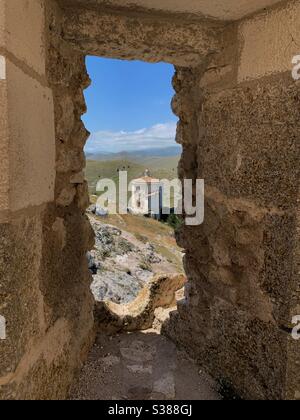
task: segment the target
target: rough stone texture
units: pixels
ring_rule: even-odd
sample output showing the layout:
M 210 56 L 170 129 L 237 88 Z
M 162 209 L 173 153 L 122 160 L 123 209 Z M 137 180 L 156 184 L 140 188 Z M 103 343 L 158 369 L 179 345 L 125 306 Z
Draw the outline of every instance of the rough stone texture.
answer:
M 39 75 L 45 75 L 45 47 L 44 43 L 45 13 L 44 0 L 0 0 L 0 48 L 10 55 L 11 54 L 21 64 L 31 69 Z
M 22 68 L 14 64 L 10 59 L 6 58 L 6 80 L 1 80 L 1 127 L 1 150 L 2 154 L 1 165 L 1 210 L 13 211 L 20 210 L 29 206 L 37 206 L 54 199 L 55 158 L 53 106 L 52 94 L 50 90 L 33 77 L 32 73 L 24 72 Z
M 14 0 L 10 1 L 2 0 L 0 4 L 1 9 L 0 20 L 1 86 L 1 176 L 0 209 L 5 212 L 20 210 L 29 206 L 36 206 L 54 200 L 54 179 L 55 175 L 54 164 L 54 128 L 52 92 L 48 89 L 45 77 L 45 60 L 44 29 L 45 25 L 43 0 L 35 0 L 31 2 L 23 0 L 18 1 Z
M 10 142 L 9 149 L 10 153 L 9 157 L 10 187 L 10 211 L 16 211 L 31 206 L 37 206 L 54 200 L 55 168 L 55 147 L 53 98 L 51 90 L 47 87 L 41 85 L 38 81 L 8 60 L 7 61 L 7 86 L 9 134 Z
M 0 311 L 7 321 L 7 339 L 0 341 L 0 399 L 62 399 L 66 396 L 75 371 L 79 368 L 93 341 L 93 300 L 90 290 L 91 277 L 87 267 L 86 252 L 93 246 L 93 233 L 84 212 L 88 202 L 84 181 L 75 177 L 84 167 L 83 145 L 88 135 L 80 119 L 85 107 L 82 91 L 88 82 L 83 57 L 73 53 L 71 48 L 61 42 L 60 12 L 53 1 L 47 1 L 42 9 L 42 47 L 47 57 L 47 78 L 42 78 L 10 51 L 6 85 L 8 101 L 9 138 L 10 158 L 8 167 L 10 192 L 9 211 L 0 215 L 5 221 L 0 227 L 0 279 Z M 29 4 L 24 19 L 35 20 L 37 16 Z M 68 200 L 58 200 L 64 190 L 72 191 Z M 24 34 L 24 49 L 21 38 L 19 47 L 25 52 L 28 39 Z M 55 154 L 57 175 L 54 186 Z M 29 38 L 36 32 L 32 29 L 28 31 Z M 55 134 L 53 126 L 55 117 Z M 39 59 L 43 56 L 38 52 Z M 40 168 L 41 172 L 34 170 Z
M 0 121 L 0 153 L 1 157 L 0 162 L 0 211 L 7 211 L 9 208 L 9 161 L 8 138 L 8 127 L 7 104 L 7 82 L 4 80 L 0 80 L 0 102 L 1 106 Z
M 36 215 L 21 217 L 9 223 L 1 225 L 0 259 L 1 263 L 1 284 L 0 291 L 1 301 L 0 310 L 7 323 L 7 339 L 0 342 L 0 399 L 49 399 L 64 398 L 73 377 L 74 370 L 80 366 L 82 353 L 89 349 L 89 336 L 91 326 L 91 300 L 85 283 L 81 280 L 89 275 L 84 272 L 84 257 L 76 243 L 76 264 L 66 264 L 67 256 L 72 250 L 69 243 L 62 253 L 60 246 L 61 240 L 56 231 L 50 231 L 53 215 L 53 209 L 49 208 Z M 68 238 L 74 237 L 80 245 L 83 237 L 70 219 L 67 223 Z M 87 244 L 82 244 L 82 249 L 87 248 Z M 78 299 L 84 303 L 79 307 Z
M 262 76 L 274 74 L 277 71 L 289 71 L 291 68 L 292 57 L 299 54 L 300 30 L 299 32 L 300 12 L 300 4 L 297 2 L 291 2 L 286 6 L 274 10 L 272 13 L 266 12 L 253 19 L 247 20 L 243 22 L 239 25 L 239 39 L 242 49 L 241 60 L 239 68 L 238 77 L 239 81 L 254 79 Z
M 203 16 L 226 20 L 234 20 L 239 19 L 245 16 L 267 7 L 277 4 L 281 0 L 251 0 L 251 2 L 248 0 L 226 0 L 224 3 L 224 0 L 184 0 L 186 1 L 178 0 L 58 0 L 62 3 L 76 6 L 83 3 L 92 7 L 98 6 L 102 5 L 106 7 L 121 7 L 127 10 L 127 13 L 133 11 L 134 13 L 137 9 L 146 10 L 149 14 L 157 11 L 174 14 L 178 13 L 190 16 L 203 17 Z
M 238 65 L 242 56 L 243 72 L 254 75 L 251 69 L 256 69 L 248 46 L 254 37 L 255 27 L 248 35 L 244 32 L 245 47 L 239 51 L 225 46 L 226 57 L 216 56 L 203 68 L 196 70 L 178 69 L 174 84 L 177 94 L 172 107 L 181 119 L 177 139 L 185 146 L 180 168 L 181 177 L 204 178 L 206 182 L 206 208 L 204 224 L 197 228 L 184 227 L 177 239 L 186 250 L 185 266 L 189 281 L 185 298 L 179 305 L 179 312 L 171 314 L 171 320 L 164 325 L 165 332 L 180 343 L 221 381 L 231 386 L 244 398 L 267 399 L 297 398 L 299 394 L 299 369 L 296 342 L 291 339 L 291 319 L 299 309 L 299 223 L 299 176 L 300 158 L 299 135 L 299 86 L 292 78 L 291 73 L 281 73 L 287 68 L 275 64 L 284 62 L 288 41 L 282 40 L 273 25 L 271 17 L 259 17 L 244 23 L 242 27 L 263 21 L 271 24 L 264 26 L 264 34 L 273 29 L 274 42 L 279 45 L 283 61 L 276 59 L 272 66 L 272 78 L 268 65 L 257 74 L 264 77 L 250 83 L 238 84 Z M 268 56 L 268 43 L 255 44 L 259 57 Z M 227 41 L 239 35 L 235 24 L 228 34 Z M 289 29 L 295 31 L 295 26 Z
M 219 48 L 218 39 L 219 34 L 223 27 L 215 22 L 205 21 L 183 21 L 179 18 L 174 20 L 160 15 L 153 17 L 149 14 L 141 13 L 132 16 L 118 10 L 99 12 L 97 8 L 87 8 L 85 2 L 80 9 L 72 7 L 66 9 L 66 18 L 64 27 L 65 37 L 73 46 L 84 54 L 96 55 L 128 60 L 139 59 L 151 62 L 158 62 L 163 61 L 178 65 L 187 65 L 196 66 L 208 54 L 214 53 Z M 65 5 L 64 0 L 60 4 Z
M 145 330 L 151 328 L 155 319 L 155 310 L 158 308 L 173 308 L 176 304 L 176 292 L 184 287 L 187 278 L 183 275 L 175 275 L 167 274 L 165 275 L 155 275 L 151 281 L 142 289 L 135 300 L 127 304 L 122 305 L 107 301 L 105 302 L 97 302 L 95 309 L 95 316 L 96 326 L 98 331 L 112 332 L 125 331 L 132 331 Z
M 0 4 L 0 42 L 2 53 L 10 63 L 7 81 L 0 81 L 1 109 L 0 123 L 1 133 L 0 152 L 7 157 L 1 164 L 0 210 L 0 259 L 0 310 L 7 319 L 8 339 L 0 342 L 0 399 L 41 399 L 64 398 L 76 370 L 85 356 L 93 338 L 93 303 L 89 288 L 91 280 L 85 257 L 93 242 L 91 228 L 84 214 L 87 203 L 87 186 L 79 175 L 85 164 L 83 148 L 88 135 L 80 118 L 86 110 L 82 91 L 89 83 L 84 60 L 86 53 L 118 58 L 141 59 L 152 62 L 163 60 L 177 65 L 174 87 L 177 93 L 173 103 L 174 112 L 180 117 L 177 138 L 184 150 L 179 169 L 180 177 L 206 179 L 206 216 L 203 226 L 183 229 L 177 238 L 186 250 L 185 264 L 188 280 L 185 298 L 163 328 L 169 336 L 182 344 L 217 378 L 236 389 L 245 398 L 271 399 L 300 398 L 299 346 L 290 336 L 292 318 L 299 310 L 299 115 L 299 84 L 293 81 L 287 65 L 288 54 L 294 54 L 293 42 L 297 42 L 296 2 L 282 2 L 278 8 L 240 22 L 224 25 L 201 19 L 185 21 L 158 13 L 151 16 L 143 11 L 104 10 L 97 7 L 60 9 L 54 0 L 21 1 L 21 9 L 10 15 L 20 0 L 2 0 Z M 53 96 L 55 131 L 55 187 L 38 202 L 31 192 L 40 186 L 51 186 L 54 160 L 43 176 L 42 168 L 34 172 L 40 179 L 28 176 L 28 166 L 37 167 L 36 159 L 54 149 L 54 134 L 46 133 L 44 147 L 35 152 L 36 141 L 24 155 L 12 153 L 18 145 L 30 144 L 35 139 L 34 124 L 11 112 L 14 101 L 22 111 L 26 105 L 9 84 L 15 74 L 24 95 L 38 97 L 42 115 L 51 114 Z M 20 183 L 24 172 L 27 192 L 14 208 L 10 198 L 10 187 Z M 11 16 L 16 16 L 17 32 L 11 30 Z M 24 163 L 17 171 L 14 156 Z M 15 130 L 8 131 L 7 121 L 13 121 Z M 32 114 L 36 108 L 30 103 L 28 109 Z M 36 128 L 40 133 L 40 121 L 36 120 Z M 48 115 L 50 126 L 54 115 Z
M 189 358 L 185 352 L 178 348 L 168 339 L 152 330 L 132 334 L 124 333 L 110 337 L 104 334 L 98 336 L 96 342 L 89 355 L 87 362 L 83 368 L 78 379 L 72 388 L 69 400 L 158 400 L 162 401 L 171 400 L 179 401 L 184 400 L 220 400 L 221 398 L 218 392 L 218 385 Z M 130 417 L 136 417 L 132 413 Z

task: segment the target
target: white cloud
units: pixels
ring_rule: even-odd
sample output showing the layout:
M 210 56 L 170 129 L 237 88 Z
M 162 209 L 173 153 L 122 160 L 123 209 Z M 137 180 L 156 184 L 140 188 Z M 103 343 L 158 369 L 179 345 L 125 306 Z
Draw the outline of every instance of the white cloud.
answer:
M 175 141 L 176 133 L 176 123 L 170 122 L 172 123 L 158 124 L 149 128 L 145 128 L 131 132 L 119 131 L 121 132 L 102 131 L 91 134 L 86 146 L 85 151 L 88 153 L 99 153 L 103 152 L 116 153 L 125 151 L 129 152 L 134 151 L 139 151 L 152 148 L 164 148 L 174 146 L 176 145 Z

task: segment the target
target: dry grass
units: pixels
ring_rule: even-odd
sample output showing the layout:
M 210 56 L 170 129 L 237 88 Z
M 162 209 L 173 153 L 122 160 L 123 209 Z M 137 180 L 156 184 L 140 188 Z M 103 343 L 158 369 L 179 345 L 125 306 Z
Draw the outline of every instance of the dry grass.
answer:
M 142 242 L 147 240 L 153 244 L 158 252 L 177 267 L 179 272 L 184 272 L 182 260 L 180 253 L 182 250 L 178 246 L 176 242 L 173 229 L 168 225 L 149 218 L 132 215 L 110 215 L 104 219 L 102 219 L 104 223 L 110 224 L 116 227 L 127 231 L 133 234 L 136 238 Z

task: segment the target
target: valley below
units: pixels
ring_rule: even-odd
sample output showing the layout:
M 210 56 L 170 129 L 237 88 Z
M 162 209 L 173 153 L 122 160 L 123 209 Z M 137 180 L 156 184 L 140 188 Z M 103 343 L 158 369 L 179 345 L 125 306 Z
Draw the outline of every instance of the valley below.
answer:
M 157 274 L 180 274 L 184 272 L 182 260 L 183 256 L 182 250 L 176 244 L 174 228 L 166 223 L 159 222 L 155 220 L 130 214 L 126 215 L 109 214 L 104 217 L 100 217 L 95 214 L 95 206 L 92 204 L 88 211 L 88 215 L 95 234 L 95 248 L 89 253 L 89 265 L 93 275 L 92 291 L 97 301 L 111 301 L 118 304 L 126 304 L 134 300 L 145 285 Z M 171 179 L 176 178 L 179 159 L 179 155 L 157 156 L 153 155 L 116 154 L 97 158 L 96 160 L 87 160 L 85 175 L 87 180 L 92 203 L 96 203 L 97 197 L 96 186 L 99 179 L 112 179 L 118 187 L 119 171 L 127 171 L 128 177 L 128 182 L 143 175 L 147 168 L 153 176 L 160 179 Z
M 92 291 L 97 301 L 109 301 L 119 304 L 127 304 L 134 300 L 146 284 L 157 274 L 180 274 L 184 272 L 182 263 L 183 253 L 176 243 L 174 231 L 170 226 L 154 220 L 142 217 L 130 215 L 123 216 L 111 215 L 104 218 L 96 216 L 89 211 L 88 216 L 95 233 L 95 246 L 89 255 L 89 267 L 93 274 Z
M 88 158 L 86 165 L 85 175 L 88 182 L 90 194 L 96 194 L 96 186 L 99 179 L 112 179 L 118 186 L 119 174 L 120 171 L 127 171 L 128 182 L 143 175 L 146 169 L 148 169 L 153 177 L 160 179 L 165 179 L 172 180 L 177 177 L 177 171 L 180 155 L 172 156 L 151 156 L 143 157 L 132 155 L 110 155 L 107 159 L 95 160 Z

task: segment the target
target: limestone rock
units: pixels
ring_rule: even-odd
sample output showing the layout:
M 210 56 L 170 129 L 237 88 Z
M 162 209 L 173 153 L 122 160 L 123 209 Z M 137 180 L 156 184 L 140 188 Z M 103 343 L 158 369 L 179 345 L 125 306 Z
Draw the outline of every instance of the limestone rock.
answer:
M 126 331 L 145 330 L 151 328 L 155 318 L 155 310 L 158 308 L 168 308 L 176 306 L 176 292 L 184 286 L 186 282 L 186 277 L 182 274 L 176 275 L 156 275 L 142 290 L 134 301 L 128 304 L 120 305 L 110 302 L 97 302 L 95 310 L 95 317 L 98 329 L 112 332 L 121 330 Z

